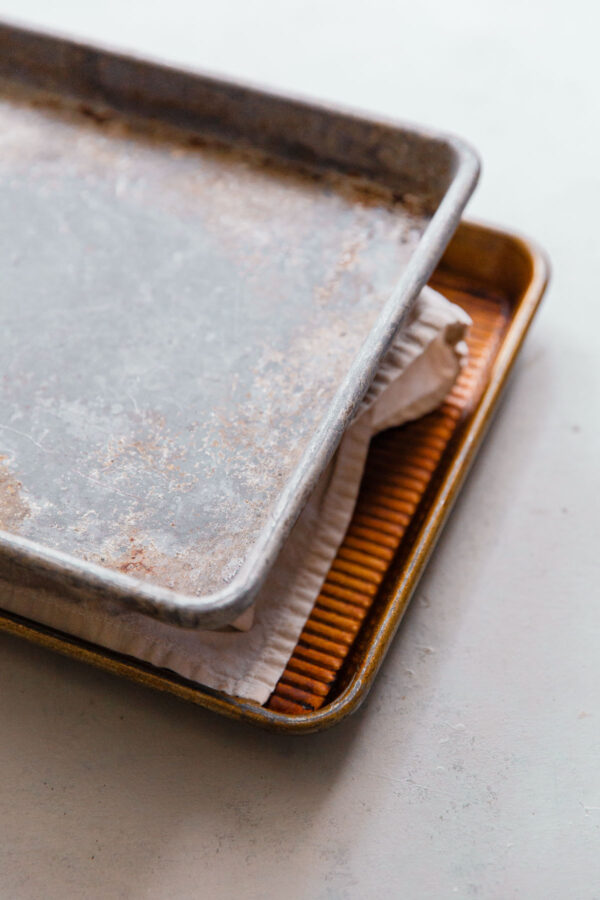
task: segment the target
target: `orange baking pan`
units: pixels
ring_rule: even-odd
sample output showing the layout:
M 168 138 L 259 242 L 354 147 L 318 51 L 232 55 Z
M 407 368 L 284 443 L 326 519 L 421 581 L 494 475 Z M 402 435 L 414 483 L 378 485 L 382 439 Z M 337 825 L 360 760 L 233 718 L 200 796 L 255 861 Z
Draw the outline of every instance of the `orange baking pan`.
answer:
M 41 645 L 234 718 L 284 732 L 312 732 L 336 723 L 360 706 L 372 684 L 486 432 L 520 348 L 543 295 L 548 280 L 548 265 L 543 253 L 528 240 L 488 226 L 464 222 L 458 228 L 432 278 L 431 285 L 467 310 L 474 322 L 469 335 L 469 362 L 442 406 L 424 418 L 378 435 L 372 442 L 356 510 L 345 537 L 287 667 L 269 700 L 262 706 L 214 691 L 142 662 L 105 650 L 8 613 L 0 613 L 0 629 Z

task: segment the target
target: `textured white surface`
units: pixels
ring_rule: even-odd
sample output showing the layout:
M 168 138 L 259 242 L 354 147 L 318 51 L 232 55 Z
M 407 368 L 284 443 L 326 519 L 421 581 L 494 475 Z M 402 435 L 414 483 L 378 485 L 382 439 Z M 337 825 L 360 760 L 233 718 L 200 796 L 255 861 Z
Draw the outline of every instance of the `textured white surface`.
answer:
M 219 897 L 362 898 L 600 898 L 600 605 L 597 500 L 600 486 L 598 236 L 600 130 L 597 4 L 590 2 L 431 2 L 263 2 L 81 3 L 1 0 L 0 13 L 181 61 L 443 127 L 471 139 L 484 157 L 484 178 L 468 212 L 533 235 L 548 250 L 554 266 L 553 285 L 516 370 L 513 384 L 366 706 L 352 719 L 326 734 L 293 739 L 255 732 L 5 637 L 0 638 L 0 896 L 14 898 L 158 898 Z

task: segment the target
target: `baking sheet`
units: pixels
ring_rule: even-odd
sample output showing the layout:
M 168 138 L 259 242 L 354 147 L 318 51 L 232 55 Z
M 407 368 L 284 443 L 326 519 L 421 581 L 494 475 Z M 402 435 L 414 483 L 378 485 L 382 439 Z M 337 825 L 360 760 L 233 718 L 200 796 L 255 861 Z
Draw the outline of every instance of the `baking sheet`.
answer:
M 3 387 L 0 397 L 0 574 L 9 584 L 36 581 L 40 589 L 71 593 L 76 603 L 99 595 L 186 626 L 216 627 L 230 620 L 249 604 L 311 488 L 329 458 L 414 295 L 430 273 L 473 186 L 478 167 L 474 156 L 457 142 L 387 124 L 379 124 L 5 26 L 0 29 L 0 283 L 0 353 Z

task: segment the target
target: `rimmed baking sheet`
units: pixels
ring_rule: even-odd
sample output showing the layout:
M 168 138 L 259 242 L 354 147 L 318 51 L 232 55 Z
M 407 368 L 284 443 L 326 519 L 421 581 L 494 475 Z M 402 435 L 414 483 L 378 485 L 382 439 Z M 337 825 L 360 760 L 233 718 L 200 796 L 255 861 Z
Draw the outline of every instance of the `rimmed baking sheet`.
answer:
M 304 103 L 9 26 L 0 26 L 0 279 L 1 439 L 0 575 L 8 583 L 31 582 L 79 602 L 98 597 L 189 627 L 218 627 L 248 606 L 363 394 L 410 303 L 431 272 L 452 233 L 478 174 L 475 155 L 457 140 Z

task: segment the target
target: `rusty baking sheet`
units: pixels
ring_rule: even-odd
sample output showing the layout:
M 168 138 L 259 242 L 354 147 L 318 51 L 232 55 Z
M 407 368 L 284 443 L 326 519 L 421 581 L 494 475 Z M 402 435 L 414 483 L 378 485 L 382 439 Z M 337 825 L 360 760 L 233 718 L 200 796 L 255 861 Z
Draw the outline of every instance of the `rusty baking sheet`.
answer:
M 371 445 L 357 506 L 343 543 L 284 673 L 264 707 L 207 689 L 132 658 L 114 653 L 6 612 L 0 614 L 2 630 L 228 716 L 282 732 L 312 732 L 334 724 L 356 709 L 366 696 L 397 629 L 499 401 L 500 395 L 545 289 L 548 275 L 548 261 L 538 248 L 517 236 L 479 225 L 462 222 L 432 279 L 433 286 L 466 308 L 472 316 L 469 364 L 441 407 L 425 418 L 379 435 Z
M 6 585 L 28 584 L 81 601 L 97 598 L 189 627 L 218 627 L 231 620 L 251 602 L 313 485 L 329 459 L 416 293 L 428 278 L 453 231 L 478 175 L 477 157 L 457 140 L 320 107 L 8 26 L 0 26 L 0 353 L 2 381 L 0 400 L 0 576 Z

